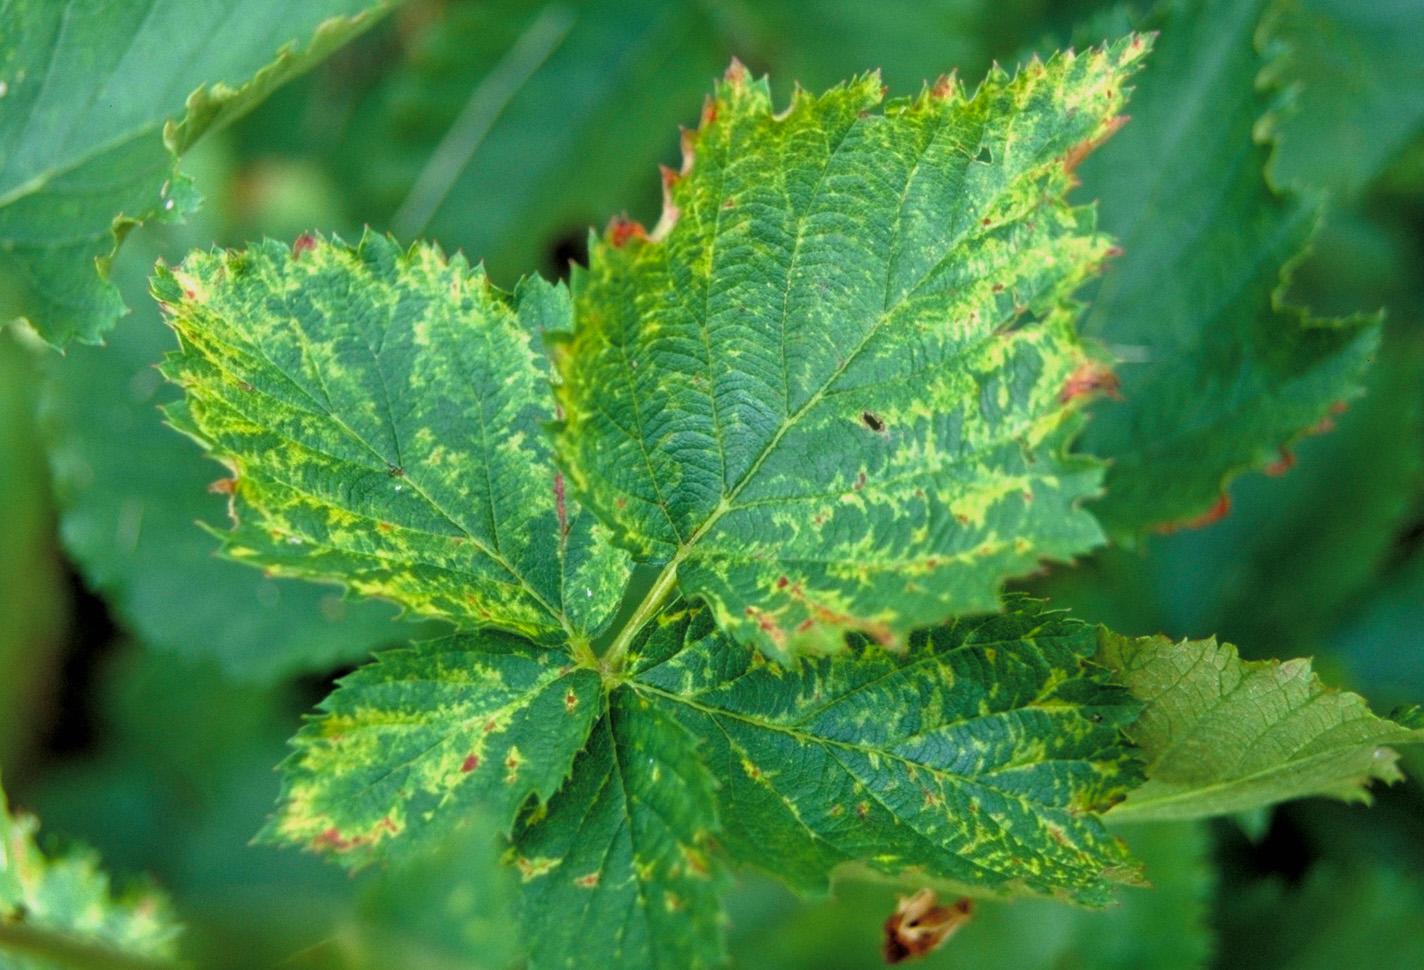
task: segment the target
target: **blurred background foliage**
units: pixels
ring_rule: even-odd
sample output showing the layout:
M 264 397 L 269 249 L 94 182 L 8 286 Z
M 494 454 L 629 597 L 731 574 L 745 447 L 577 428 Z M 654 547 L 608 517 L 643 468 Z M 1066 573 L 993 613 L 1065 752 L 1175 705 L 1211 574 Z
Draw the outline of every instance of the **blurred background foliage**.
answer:
M 588 228 L 622 212 L 652 223 L 660 203 L 656 163 L 678 163 L 677 125 L 695 123 L 702 97 L 732 55 L 771 77 L 781 99 L 796 81 L 814 90 L 878 65 L 892 94 L 907 94 L 952 67 L 971 82 L 992 64 L 1123 29 L 1151 11 L 1089 0 L 408 0 L 373 30 L 196 150 L 185 164 L 208 203 L 195 220 L 134 232 L 113 269 L 131 312 L 103 348 L 77 347 L 62 357 L 0 332 L 0 758 L 11 800 L 43 816 L 47 833 L 97 847 L 119 883 L 148 875 L 166 890 L 186 925 L 182 952 L 201 967 L 509 967 L 521 944 L 496 846 L 472 839 L 422 863 L 349 879 L 310 856 L 247 844 L 274 799 L 285 740 L 335 677 L 377 648 L 431 633 L 380 604 L 344 601 L 334 590 L 274 580 L 211 557 L 212 539 L 193 523 L 222 524 L 224 499 L 208 489 L 224 472 L 164 425 L 158 407 L 173 395 L 151 366 L 172 342 L 144 288 L 149 266 L 191 248 L 322 229 L 354 237 L 364 225 L 465 250 L 506 287 L 528 269 L 561 276 L 585 251 Z M 1216 0 L 1200 10 L 1251 10 L 1259 68 L 1239 97 L 1271 111 L 1254 125 L 1271 183 L 1320 208 L 1312 251 L 1294 266 L 1285 298 L 1322 316 L 1384 309 L 1386 330 L 1364 394 L 1263 474 L 1247 474 L 1230 485 L 1230 514 L 1212 526 L 1153 536 L 1031 581 L 1029 588 L 1125 634 L 1221 635 L 1255 658 L 1312 655 L 1329 678 L 1363 692 L 1378 709 L 1424 697 L 1424 52 L 1424 4 L 1416 0 Z M 927 967 L 1424 966 L 1424 788 L 1413 780 L 1379 793 L 1375 809 L 1309 800 L 1251 818 L 1125 830 L 1156 890 L 1126 890 L 1120 907 L 1096 914 L 1048 903 L 986 904 Z M 896 904 L 893 888 L 848 880 L 829 901 L 798 901 L 770 882 L 749 875 L 731 903 L 731 948 L 738 967 L 853 968 L 879 966 L 880 925 Z M 1217 23 L 1193 23 L 1207 57 Z M 1148 221 L 1141 246 L 1167 229 Z M 1417 752 L 1404 765 L 1424 774 Z

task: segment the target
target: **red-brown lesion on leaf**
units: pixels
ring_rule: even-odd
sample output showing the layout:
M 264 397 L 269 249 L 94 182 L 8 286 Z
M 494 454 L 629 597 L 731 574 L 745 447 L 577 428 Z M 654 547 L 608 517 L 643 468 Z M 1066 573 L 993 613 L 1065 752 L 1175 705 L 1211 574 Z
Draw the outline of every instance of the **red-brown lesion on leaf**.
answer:
M 317 247 L 318 242 L 315 236 L 310 233 L 301 233 L 294 241 L 292 248 L 293 259 L 298 259 L 303 253 L 311 251 Z
M 724 81 L 734 88 L 739 88 L 745 85 L 749 77 L 749 72 L 743 63 L 734 56 L 724 73 Z
M 747 606 L 745 612 L 772 641 L 779 648 L 784 648 L 787 638 L 786 634 L 772 614 L 752 606 Z
M 598 886 L 600 879 L 600 873 L 596 870 L 585 875 L 578 877 L 573 880 L 575 885 L 581 888 L 592 890 Z
M 338 828 L 333 826 L 326 829 L 317 835 L 311 842 L 311 849 L 316 852 L 333 851 L 339 853 L 348 851 L 360 843 L 360 837 L 348 838 L 344 837 Z
M 1065 404 L 1089 394 L 1102 394 L 1115 400 L 1121 400 L 1120 385 L 1118 377 L 1110 367 L 1098 361 L 1085 361 L 1077 366 L 1068 376 L 1059 394 L 1059 402 Z
M 1209 510 L 1201 515 L 1177 522 L 1164 523 L 1156 527 L 1155 531 L 1161 534 L 1170 534 L 1183 529 L 1201 529 L 1218 522 L 1229 514 L 1231 503 L 1229 495 L 1223 493 Z
M 479 758 L 476 754 L 471 753 L 463 760 L 460 771 L 464 773 L 470 773 L 477 769 L 481 763 Z
M 664 165 L 659 166 L 662 185 L 662 208 L 658 221 L 647 238 L 656 243 L 666 239 L 677 223 L 682 211 L 674 199 L 674 189 L 690 166 L 690 158 L 685 158 L 681 172 Z
M 895 638 L 893 632 L 888 625 L 858 617 L 832 609 L 808 597 L 798 581 L 787 588 L 787 592 L 793 599 L 802 604 L 810 615 L 796 627 L 796 632 L 801 633 L 809 630 L 818 623 L 855 630 L 865 634 L 882 646 L 889 647 L 894 644 Z M 749 614 L 753 608 L 748 607 Z
M 1273 477 L 1279 477 L 1284 475 L 1296 465 L 1296 458 L 1293 452 L 1283 446 L 1279 451 L 1278 458 L 1267 464 L 1263 469 L 1264 474 Z
M 1130 120 L 1129 115 L 1118 115 L 1107 120 L 1097 134 L 1074 145 L 1066 152 L 1063 162 L 1064 171 L 1071 175 L 1082 161 L 1110 138 Z
M 237 478 L 220 478 L 208 484 L 208 493 L 232 496 L 236 492 Z
M 966 897 L 942 906 L 933 890 L 926 888 L 908 897 L 901 897 L 895 910 L 884 924 L 883 956 L 887 964 L 894 965 L 913 958 L 923 957 L 942 946 L 951 936 L 971 918 L 973 910 L 972 901 Z
M 692 875 L 703 878 L 708 878 L 712 874 L 707 856 L 696 848 L 684 846 L 680 848 L 685 862 L 686 870 Z
M 930 88 L 930 97 L 941 101 L 954 99 L 959 94 L 959 82 L 956 74 L 952 72 L 948 74 L 941 74 Z
M 344 853 L 376 843 L 385 836 L 398 834 L 401 828 L 388 816 L 384 816 L 371 828 L 370 833 L 346 835 L 336 826 L 328 827 L 311 840 L 310 847 L 313 851 Z
M 569 527 L 566 505 L 565 486 L 564 478 L 561 472 L 556 472 L 554 476 L 553 490 L 556 514 L 561 539 L 567 538 Z
M 643 225 L 639 222 L 620 215 L 610 220 L 606 233 L 609 243 L 616 248 L 621 248 L 632 240 L 645 240 L 648 235 Z

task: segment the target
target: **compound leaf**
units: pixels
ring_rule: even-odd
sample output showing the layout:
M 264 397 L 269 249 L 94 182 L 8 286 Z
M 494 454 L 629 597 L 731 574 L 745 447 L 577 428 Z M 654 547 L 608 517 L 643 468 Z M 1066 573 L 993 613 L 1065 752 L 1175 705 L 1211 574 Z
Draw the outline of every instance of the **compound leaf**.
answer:
M 303 235 L 292 248 L 269 240 L 246 251 L 194 253 L 177 269 L 159 268 L 153 286 L 183 344 L 164 371 L 187 391 L 186 405 L 169 416 L 235 472 L 230 484 L 237 527 L 225 536 L 225 552 L 283 575 L 343 581 L 359 593 L 389 597 L 413 610 L 466 625 L 492 625 L 545 642 L 583 643 L 606 622 L 626 583 L 628 556 L 602 539 L 602 530 L 566 489 L 552 462 L 543 425 L 554 417 L 546 364 L 536 338 L 546 325 L 562 326 L 568 310 L 566 291 L 533 279 L 508 298 L 459 255 L 447 260 L 431 246 L 403 251 L 385 237 L 369 235 L 356 247 Z
M 568 664 L 564 655 L 495 632 L 450 637 L 387 653 L 346 678 L 294 740 L 295 753 L 286 761 L 283 800 L 263 834 L 270 839 L 303 844 L 314 851 L 335 853 L 347 866 L 359 867 L 382 855 L 397 838 L 406 849 L 439 844 L 477 810 L 506 831 L 530 795 L 546 801 L 564 781 L 602 706 L 601 682 L 595 672 Z
M 42 970 L 57 965 L 41 957 L 14 955 L 29 952 L 66 955 L 89 960 L 78 965 L 121 968 L 161 966 L 174 956 L 179 929 L 165 898 L 155 891 L 138 887 L 118 895 L 111 892 L 108 877 L 91 851 L 75 849 L 61 855 L 47 855 L 36 845 L 37 821 L 30 815 L 12 815 L 0 788 L 0 965 L 10 970 Z
M 699 739 L 701 756 L 721 784 L 716 798 L 726 825 L 717 838 L 731 856 L 808 889 L 822 889 L 835 868 L 858 862 L 888 874 L 938 880 L 977 894 L 1055 894 L 1098 905 L 1109 900 L 1110 882 L 1134 875 L 1125 850 L 1095 818 L 1140 780 L 1139 768 L 1122 734 L 1140 706 L 1091 662 L 1096 642 L 1093 628 L 1060 614 L 1043 614 L 1022 603 L 1000 617 L 958 622 L 913 636 L 905 653 L 891 653 L 864 643 L 845 654 L 782 667 L 724 636 L 704 610 L 667 615 L 643 644 L 628 688 L 679 720 Z
M 1318 321 L 1279 302 L 1284 278 L 1313 233 L 1319 207 L 1296 196 L 1277 194 L 1263 172 L 1271 149 L 1253 136 L 1267 105 L 1255 82 L 1262 65 L 1252 40 L 1267 0 L 1177 0 L 1160 19 L 1162 41 L 1134 96 L 1131 126 L 1081 167 L 1085 187 L 1101 200 L 1101 225 L 1119 239 L 1126 255 L 1106 274 L 1084 321 L 1084 330 L 1120 358 L 1121 401 L 1101 401 L 1081 440 L 1083 451 L 1112 460 L 1105 481 L 1107 496 L 1092 508 L 1109 533 L 1129 535 L 1155 524 L 1192 522 L 1212 510 L 1230 476 L 1277 461 L 1281 447 L 1326 416 L 1334 402 L 1354 396 L 1379 332 L 1365 319 Z
M 0 143 L 8 147 L 0 156 L 0 319 L 26 317 L 45 340 L 60 347 L 72 339 L 95 344 L 125 310 L 117 290 L 106 281 L 107 266 L 119 239 L 135 223 L 181 215 L 196 204 L 197 195 L 176 167 L 176 157 L 205 131 L 243 113 L 291 76 L 305 69 L 373 23 L 388 5 L 382 0 L 331 0 L 294 4 L 269 0 L 118 0 L 0 0 Z
M 716 821 L 715 782 L 695 750 L 695 739 L 658 707 L 627 690 L 614 693 L 566 787 L 549 804 L 547 814 L 536 811 L 517 835 L 514 854 L 523 882 L 523 910 L 533 966 L 609 966 L 674 970 L 722 965 L 721 914 L 718 892 L 722 880 L 708 849 Z
M 1147 781 L 1111 811 L 1109 818 L 1124 820 L 1189 819 L 1244 811 L 1293 798 L 1320 794 L 1352 801 L 1368 801 L 1367 787 L 1373 780 L 1398 781 L 1397 754 L 1387 745 L 1424 742 L 1424 730 L 1407 728 L 1372 714 L 1361 696 L 1326 688 L 1313 673 L 1309 660 L 1242 662 L 1234 646 L 1210 640 L 1173 642 L 1164 637 L 1127 638 L 1102 630 L 1099 661 L 1118 672 L 1126 686 L 1146 704 L 1141 718 L 1127 732 L 1147 761 Z
M 1074 335 L 1072 293 L 1102 262 L 1110 246 L 1093 229 L 1092 212 L 1064 204 L 1071 164 L 1113 128 L 1126 80 L 1148 44 L 1134 36 L 1102 49 L 1031 64 L 1012 78 L 997 69 L 970 98 L 951 81 L 880 110 L 882 84 L 870 74 L 816 97 L 798 92 L 786 113 L 773 114 L 768 87 L 734 64 L 686 142 L 682 173 L 667 172 L 664 217 L 653 233 L 616 221 L 573 282 L 576 327 L 556 354 L 564 419 L 555 446 L 582 493 L 640 557 L 669 561 L 684 595 L 703 597 L 732 635 L 776 655 L 838 647 L 846 630 L 863 630 L 885 643 L 902 643 L 909 631 L 969 611 L 994 609 L 999 582 L 1048 558 L 1071 557 L 1101 540 L 1097 525 L 1076 504 L 1096 489 L 1097 468 L 1061 454 L 1073 430 L 1073 376 L 1086 361 Z

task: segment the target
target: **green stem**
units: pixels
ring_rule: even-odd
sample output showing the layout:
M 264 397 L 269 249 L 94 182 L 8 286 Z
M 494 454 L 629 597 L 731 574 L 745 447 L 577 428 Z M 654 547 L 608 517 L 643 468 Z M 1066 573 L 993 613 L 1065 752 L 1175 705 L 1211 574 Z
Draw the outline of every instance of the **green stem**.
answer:
M 599 660 L 599 669 L 607 676 L 615 676 L 621 672 L 624 659 L 635 637 L 646 623 L 656 614 L 676 585 L 678 567 L 685 552 L 681 550 L 664 567 L 637 607 Z

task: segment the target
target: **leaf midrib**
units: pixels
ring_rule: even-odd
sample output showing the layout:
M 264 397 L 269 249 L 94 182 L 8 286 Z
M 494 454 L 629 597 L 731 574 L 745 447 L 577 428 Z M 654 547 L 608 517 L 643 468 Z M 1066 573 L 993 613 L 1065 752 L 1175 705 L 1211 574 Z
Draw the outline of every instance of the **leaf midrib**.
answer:
M 984 230 L 977 219 L 966 219 L 960 233 L 945 246 L 944 254 L 913 285 L 906 287 L 892 306 L 886 306 L 860 340 L 795 413 L 787 416 L 735 485 L 725 492 L 718 504 L 686 540 L 681 541 L 629 622 L 614 640 L 600 661 L 602 669 L 619 669 L 634 638 L 675 584 L 678 567 L 690 556 L 698 544 L 728 512 L 736 510 L 735 500 L 753 480 L 784 437 L 812 410 L 818 405 L 906 302 L 967 241 Z M 1049 161 L 1025 169 L 1004 184 L 992 198 L 983 202 L 975 213 L 986 211 L 1004 194 L 1023 181 L 1035 178 L 1055 163 Z M 642 450 L 652 485 L 659 494 L 659 506 L 676 536 L 681 535 L 661 497 L 661 485 L 651 466 L 644 436 L 639 434 L 636 438 Z M 994 337 L 995 329 L 987 326 L 983 332 L 955 351 L 955 356 L 963 357 Z M 943 119 L 940 126 L 921 149 L 921 157 L 947 127 L 948 119 Z M 973 164 L 974 159 L 965 156 L 965 165 Z M 863 123 L 868 119 L 859 119 L 851 128 Z M 972 98 L 963 105 L 974 104 Z
M 725 717 L 764 731 L 788 735 L 800 744 L 841 749 L 896 762 L 912 770 L 922 770 L 927 774 L 964 788 L 981 788 L 991 791 L 1040 815 L 1069 811 L 1068 807 L 1048 805 L 1030 800 L 1025 796 L 1006 791 L 981 780 L 981 776 L 968 776 L 914 760 L 889 750 L 852 742 L 818 736 L 793 726 L 764 720 L 748 714 L 701 703 L 689 695 L 674 693 L 637 680 L 627 682 L 628 687 L 638 693 L 647 692 L 668 701 L 686 706 L 714 720 Z M 957 723 L 964 723 L 984 717 L 1009 713 L 1000 711 L 965 719 Z
M 1122 802 L 1102 814 L 1105 819 L 1116 821 L 1136 820 L 1140 817 L 1151 818 L 1154 812 L 1165 806 L 1204 799 L 1212 794 L 1251 784 L 1275 774 L 1291 774 L 1315 764 L 1348 754 L 1350 745 L 1316 753 L 1303 759 L 1290 760 L 1243 775 L 1200 786 L 1181 788 L 1153 798 L 1135 797 L 1147 786 L 1158 780 L 1149 776 L 1146 783 L 1136 789 Z M 1361 771 L 1362 777 L 1353 776 L 1345 780 L 1361 786 L 1361 791 L 1373 775 L 1367 766 Z M 1170 815 L 1169 818 L 1187 818 L 1206 817 L 1217 814 L 1217 810 L 1208 809 L 1189 816 Z M 1394 751 L 1388 744 L 1359 744 L 1359 748 L 1367 748 L 1373 751 Z M 1306 797 L 1315 792 L 1314 788 L 1288 796 L 1292 798 Z M 1162 786 L 1175 786 L 1182 783 L 1161 781 Z M 1272 797 L 1270 802 L 1280 801 L 1279 797 Z
M 582 642 L 564 612 L 555 608 L 506 557 L 473 534 L 438 503 L 407 473 L 401 477 L 429 508 L 461 533 L 479 551 L 507 572 L 550 618 L 557 622 L 571 643 Z M 218 346 L 229 346 L 232 353 L 254 353 L 291 386 L 301 392 L 320 413 L 385 466 L 391 468 L 391 462 L 374 446 L 358 433 L 334 410 L 321 370 L 316 368 L 315 377 L 326 403 L 319 401 L 303 381 L 299 381 L 274 361 L 260 344 L 249 340 L 229 345 L 227 341 L 217 340 Z M 232 401 L 223 399 L 223 406 L 241 414 L 256 425 L 304 450 L 310 446 L 276 430 L 265 422 L 255 420 Z M 222 361 L 203 351 L 201 342 L 192 342 L 194 352 L 221 373 L 226 371 Z M 306 347 L 310 347 L 310 339 L 304 328 L 298 325 L 293 333 Z M 336 506 L 336 502 L 311 496 L 323 504 Z M 296 315 L 289 315 L 289 319 L 296 323 Z M 393 421 L 390 432 L 395 436 Z M 304 489 L 294 489 L 305 494 Z

